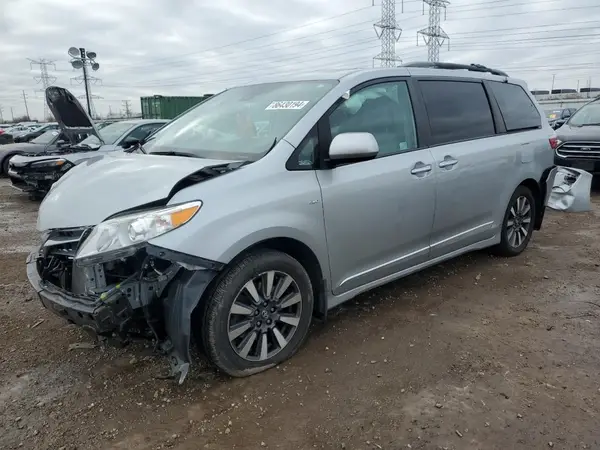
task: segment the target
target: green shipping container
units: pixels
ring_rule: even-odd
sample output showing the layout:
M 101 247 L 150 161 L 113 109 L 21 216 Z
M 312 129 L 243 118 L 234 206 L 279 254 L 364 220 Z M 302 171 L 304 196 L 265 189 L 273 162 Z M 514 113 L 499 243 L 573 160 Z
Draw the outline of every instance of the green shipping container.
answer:
M 200 97 L 166 96 L 157 95 L 144 97 L 141 97 L 141 104 L 142 118 L 147 119 L 172 119 L 206 99 L 212 96 L 212 94 L 207 94 Z

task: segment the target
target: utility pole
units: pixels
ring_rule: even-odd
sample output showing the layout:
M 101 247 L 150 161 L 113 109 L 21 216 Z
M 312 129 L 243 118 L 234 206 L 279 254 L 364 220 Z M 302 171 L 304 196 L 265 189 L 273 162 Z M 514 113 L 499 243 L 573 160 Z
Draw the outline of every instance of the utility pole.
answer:
M 373 25 L 377 36 L 381 41 L 381 51 L 374 59 L 373 63 L 379 59 L 381 67 L 394 67 L 403 61 L 396 55 L 395 49 L 395 45 L 401 36 L 402 30 L 399 26 L 396 17 L 396 0 L 382 0 L 381 7 L 381 20 Z M 403 0 L 402 7 L 403 9 Z
M 552 94 L 554 89 L 555 81 L 556 74 L 553 74 L 552 83 L 550 94 Z
M 27 101 L 27 96 L 25 92 L 23 89 L 22 94 L 24 101 L 24 103 L 26 111 L 27 120 L 31 120 L 29 115 Z
M 53 76 L 48 75 L 48 66 L 53 66 L 55 71 L 56 69 L 54 61 L 47 60 L 42 58 L 36 60 L 29 58 L 30 66 L 32 70 L 34 65 L 39 65 L 40 69 L 40 75 L 33 78 L 39 84 L 41 84 L 43 89 L 38 91 L 44 92 L 44 108 L 43 113 L 44 115 L 43 120 L 46 121 L 48 114 L 48 108 L 47 103 L 45 99 L 45 91 L 51 84 L 55 82 L 57 78 Z
M 111 118 L 112 118 L 113 114 L 112 112 L 112 108 L 110 104 L 109 107 L 109 112 L 108 117 Z
M 417 32 L 417 46 L 419 42 L 419 35 L 423 36 L 423 39 L 428 48 L 428 62 L 439 62 L 439 49 L 449 37 L 440 25 L 441 19 L 441 11 L 443 8 L 445 14 L 447 5 L 449 4 L 449 0 L 423 0 L 423 15 L 424 13 L 425 4 L 429 4 L 429 22 L 427 27 Z
M 14 123 L 14 116 L 13 107 L 9 108 L 11 109 L 11 114 L 12 120 Z
M 2 112 L 3 114 L 3 108 L 0 104 L 0 123 L 4 122 L 3 116 Z
M 129 100 L 125 100 L 122 102 L 125 110 L 125 116 L 129 118 L 132 115 L 130 105 L 131 101 Z
M 90 92 L 90 81 L 93 81 L 95 85 L 100 79 L 94 77 L 90 77 L 88 73 L 88 66 L 94 71 L 97 71 L 100 66 L 95 60 L 96 56 L 96 52 L 88 51 L 84 48 L 70 47 L 67 53 L 72 57 L 71 64 L 74 69 L 82 69 L 83 75 L 79 77 L 72 78 L 71 80 L 81 80 L 80 84 L 83 83 L 85 88 L 85 96 L 87 104 L 87 109 L 89 116 L 94 118 L 92 100 L 93 97 Z

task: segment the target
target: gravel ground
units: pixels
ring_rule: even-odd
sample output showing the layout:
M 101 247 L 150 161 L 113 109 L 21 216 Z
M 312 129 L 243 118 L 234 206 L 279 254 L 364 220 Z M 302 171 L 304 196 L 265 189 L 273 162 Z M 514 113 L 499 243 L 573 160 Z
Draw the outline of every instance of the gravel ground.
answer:
M 511 259 L 492 258 L 485 253 L 471 254 L 381 288 L 332 311 L 327 324 L 315 324 L 308 342 L 290 362 L 247 379 L 230 379 L 218 374 L 199 359 L 183 387 L 161 379 L 167 364 L 140 343 L 121 349 L 94 347 L 84 332 L 45 311 L 28 287 L 23 261 L 35 240 L 36 204 L 10 188 L 6 179 L 0 182 L 0 448 L 50 449 L 265 449 L 402 449 L 559 449 L 600 448 L 600 333 L 599 329 L 600 305 L 600 196 L 595 197 L 594 212 L 568 215 L 551 212 L 523 256 Z

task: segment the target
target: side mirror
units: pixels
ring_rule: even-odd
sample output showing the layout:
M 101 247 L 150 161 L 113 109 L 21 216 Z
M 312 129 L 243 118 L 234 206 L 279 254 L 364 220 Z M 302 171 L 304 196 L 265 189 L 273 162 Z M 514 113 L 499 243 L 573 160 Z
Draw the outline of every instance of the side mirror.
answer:
M 61 146 L 63 146 L 67 144 L 67 141 L 61 139 L 56 142 L 56 145 L 60 147 Z
M 375 158 L 379 151 L 379 147 L 375 138 L 371 133 L 363 132 L 349 132 L 337 135 L 331 142 L 329 150 L 329 157 L 330 161 L 339 162 L 365 160 Z

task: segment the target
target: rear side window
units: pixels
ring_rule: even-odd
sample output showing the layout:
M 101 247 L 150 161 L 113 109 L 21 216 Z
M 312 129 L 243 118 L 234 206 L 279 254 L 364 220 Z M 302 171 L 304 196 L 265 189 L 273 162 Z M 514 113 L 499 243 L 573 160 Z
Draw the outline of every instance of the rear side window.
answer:
M 519 85 L 496 82 L 490 82 L 492 91 L 497 100 L 507 131 L 515 131 L 524 130 L 541 127 L 541 118 L 537 109 L 523 88 Z
M 495 128 L 492 114 L 487 96 L 482 83 L 476 82 L 448 81 L 440 80 L 438 81 L 420 81 L 420 85 L 429 118 L 433 145 L 437 145 L 460 141 L 487 137 L 495 134 Z

